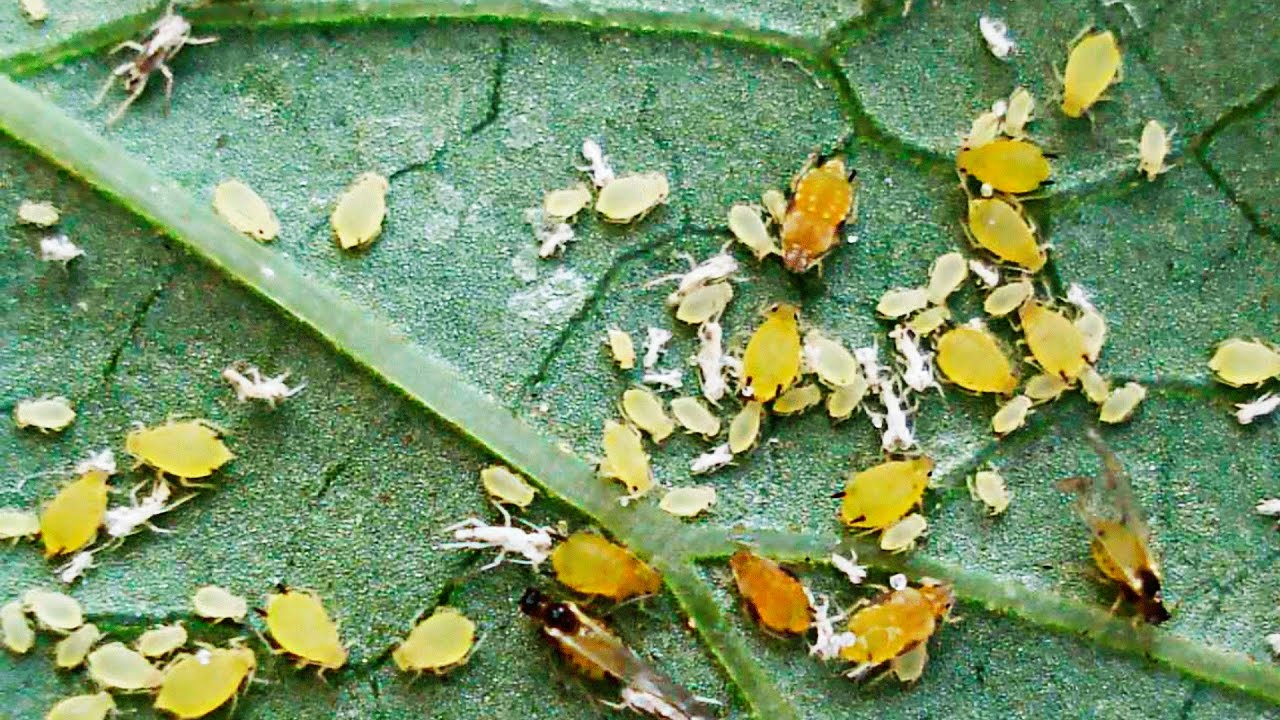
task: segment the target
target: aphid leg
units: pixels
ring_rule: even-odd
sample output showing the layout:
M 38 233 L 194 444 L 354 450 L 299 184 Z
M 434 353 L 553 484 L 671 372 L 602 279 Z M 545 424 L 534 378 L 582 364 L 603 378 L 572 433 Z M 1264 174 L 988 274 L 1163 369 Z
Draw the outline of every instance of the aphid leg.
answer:
M 1086 36 L 1095 30 L 1096 26 L 1091 23 L 1087 23 L 1068 43 L 1068 48 L 1072 48 L 1082 40 Z
M 113 47 L 109 52 L 109 54 L 114 54 L 126 49 L 142 54 L 146 52 L 146 47 L 140 43 L 132 40 L 126 40 Z M 131 61 L 128 65 L 134 65 Z
M 204 45 L 214 43 L 218 41 L 220 37 L 214 36 L 206 36 L 204 37 L 189 37 L 183 41 L 183 45 Z
M 109 127 L 119 120 L 131 105 L 144 91 L 147 85 L 149 76 L 142 75 L 138 85 L 107 119 L 106 123 Z
M 114 68 L 98 91 L 95 95 L 93 105 L 95 106 L 99 105 L 119 78 L 133 69 L 134 65 L 132 62 L 126 62 Z
M 485 572 L 501 565 L 506 559 L 507 551 L 504 547 L 492 561 L 479 568 L 477 572 Z
M 174 83 L 174 77 L 172 72 L 165 62 L 161 61 L 157 64 L 157 68 L 165 78 L 165 114 L 168 115 L 171 109 L 171 100 Z M 259 375 L 258 380 L 262 380 Z

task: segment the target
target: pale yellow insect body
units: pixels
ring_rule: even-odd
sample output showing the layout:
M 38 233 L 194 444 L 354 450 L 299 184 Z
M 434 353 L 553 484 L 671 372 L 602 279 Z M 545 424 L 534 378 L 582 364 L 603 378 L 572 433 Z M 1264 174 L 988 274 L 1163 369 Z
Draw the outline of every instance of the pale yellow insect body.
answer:
M 927 288 L 894 288 L 883 294 L 877 304 L 876 311 L 882 316 L 888 318 L 896 318 L 905 316 L 926 308 L 929 302 L 929 292 Z
M 1083 333 L 1061 313 L 1036 300 L 1029 300 L 1018 311 L 1026 343 L 1036 361 L 1045 372 L 1059 375 L 1069 382 L 1074 382 L 1087 364 L 1088 350 Z
M 984 300 L 984 312 L 994 317 L 1002 317 L 1012 312 L 1021 306 L 1034 292 L 1034 287 L 1029 280 L 1021 280 L 999 286 L 990 292 Z
M 927 296 L 928 302 L 937 305 L 942 305 L 953 292 L 960 287 L 968 275 L 968 264 L 964 256 L 959 253 L 954 252 L 942 255 L 936 258 L 930 270 L 929 282 L 927 288 Z
M 661 443 L 674 432 L 675 424 L 667 414 L 660 399 L 653 392 L 643 388 L 630 388 L 623 393 L 621 404 L 622 412 L 631 423 L 648 434 L 656 442 Z
M 33 614 L 41 627 L 60 633 L 68 633 L 84 625 L 83 611 L 78 601 L 63 593 L 34 588 L 26 591 L 22 597 L 22 605 L 25 610 Z
M 634 343 L 630 335 L 624 331 L 611 327 L 607 332 L 607 343 L 614 361 L 618 364 L 619 368 L 625 370 L 635 369 L 636 355 Z
M 1164 162 L 1166 157 L 1171 151 L 1171 138 L 1173 133 L 1167 131 L 1161 123 L 1153 119 L 1148 121 L 1145 125 L 1138 144 L 1138 171 L 1146 175 L 1149 182 L 1153 182 L 1159 174 L 1166 172 L 1170 169 Z
M 918 313 L 908 321 L 907 326 L 920 338 L 928 337 L 941 328 L 952 318 L 952 313 L 945 305 L 938 305 L 926 309 Z
M 678 423 L 688 431 L 709 438 L 714 438 L 720 432 L 721 422 L 700 399 L 693 397 L 680 397 L 671 401 L 671 411 Z
M 18 601 L 11 601 L 0 608 L 0 638 L 7 649 L 16 654 L 24 654 L 30 651 L 35 642 L 35 631 L 27 616 L 22 603 Z
M 728 226 L 735 239 L 750 250 L 758 261 L 770 255 L 782 253 L 775 239 L 770 233 L 757 208 L 743 204 L 735 204 L 728 212 Z M 785 214 L 785 198 L 782 205 Z
M 611 181 L 601 189 L 597 198 L 595 209 L 608 222 L 625 224 L 641 218 L 656 206 L 665 202 L 669 194 L 669 184 L 665 174 L 656 172 L 621 176 Z
M 923 674 L 928 660 L 927 643 L 921 642 L 911 649 L 893 658 L 889 662 L 890 669 L 901 683 L 911 683 L 917 681 Z
M 829 416 L 835 420 L 847 419 L 859 405 L 866 394 L 869 386 L 865 378 L 859 374 L 853 383 L 832 389 L 828 396 L 826 407 Z
M 993 112 L 987 111 L 982 113 L 972 122 L 970 130 L 965 136 L 962 142 L 962 147 L 966 149 L 975 149 L 991 143 L 997 138 L 1001 125 L 1001 117 Z
M 476 641 L 476 624 L 452 607 L 439 607 L 427 618 L 417 624 L 402 643 L 392 651 L 392 658 L 401 671 L 444 673 L 465 663 L 469 657 Z
M 244 598 L 218 586 L 208 585 L 200 587 L 193 595 L 192 601 L 196 614 L 201 617 L 219 622 L 223 620 L 229 620 L 237 623 L 242 622 L 248 611 L 248 603 Z
M 799 375 L 802 351 L 798 325 L 799 310 L 795 306 L 784 303 L 778 303 L 771 307 L 766 314 L 765 320 L 750 338 L 743 357 L 743 375 L 744 393 L 754 400 L 765 402 L 772 400 L 791 385 Z
M 904 552 L 913 549 L 919 537 L 923 535 L 928 525 L 926 518 L 918 513 L 913 513 L 903 518 L 885 530 L 880 539 L 880 548 L 888 552 L 895 553 Z
M 1034 403 L 1032 399 L 1025 395 L 1017 395 L 1003 404 L 993 416 L 991 422 L 993 431 L 998 435 L 1006 435 L 1020 428 L 1024 425 Z
M 154 427 L 138 427 L 126 434 L 125 449 L 142 463 L 181 480 L 197 479 L 209 476 L 235 457 L 221 440 L 219 430 L 207 420 L 197 419 L 181 421 L 170 421 Z
M 711 486 L 693 486 L 687 487 L 675 488 L 665 494 L 659 504 L 660 509 L 672 515 L 679 517 L 693 517 L 706 511 L 717 502 L 717 490 Z
M 181 653 L 165 667 L 154 703 L 156 709 L 165 711 L 182 720 L 189 720 L 206 716 L 230 700 L 252 678 L 257 666 L 256 655 L 247 647 L 228 647 L 205 647 L 194 653 Z
M 213 205 L 216 212 L 236 230 L 263 242 L 269 242 L 277 236 L 280 230 L 280 224 L 275 214 L 263 199 L 245 183 L 234 179 L 221 182 L 214 190 Z
M 1218 345 L 1213 356 L 1209 362 L 1209 366 L 1219 381 L 1234 387 L 1241 387 L 1249 385 L 1259 385 L 1272 378 L 1280 377 L 1280 351 L 1259 340 L 1246 340 L 1239 338 L 1231 338 Z
M 496 465 L 487 467 L 481 470 L 480 475 L 483 486 L 491 498 L 500 503 L 515 505 L 522 508 L 528 507 L 534 499 L 536 491 L 526 480 L 506 467 Z
M 784 193 L 776 188 L 772 188 L 764 191 L 761 196 L 761 201 L 766 210 L 775 224 L 780 225 L 784 222 L 788 207 L 788 202 Z
M 818 330 L 812 330 L 805 334 L 803 345 L 803 353 L 808 369 L 815 373 L 824 384 L 830 387 L 843 387 L 852 384 L 862 377 L 860 366 L 853 354 L 839 342 L 826 336 Z
M 772 408 L 777 415 L 786 415 L 799 414 L 820 403 L 822 398 L 821 391 L 817 384 L 808 383 L 791 388 L 778 397 L 774 402 Z
M 387 210 L 386 197 L 389 187 L 387 179 L 375 172 L 367 172 L 358 177 L 341 195 L 331 215 L 331 225 L 341 248 L 347 250 L 372 244 L 380 234 Z
M 11 508 L 0 508 L 0 541 L 7 540 L 16 540 L 35 537 L 40 531 L 39 516 L 28 511 Z
M 1147 390 L 1141 385 L 1134 382 L 1128 382 L 1123 386 L 1112 391 L 1099 409 L 1099 420 L 1104 423 L 1115 424 L 1123 422 L 1130 418 L 1138 406 L 1146 398 Z
M 162 657 L 174 652 L 184 646 L 188 639 L 188 632 L 180 621 L 166 625 L 161 625 L 148 629 L 138 638 L 135 644 L 136 649 L 143 655 L 147 657 Z
M 73 631 L 55 645 L 55 665 L 62 669 L 70 669 L 78 667 L 83 663 L 93 646 L 103 637 L 103 633 L 93 623 L 87 623 Z
M 269 634 L 282 651 L 297 658 L 300 665 L 315 665 L 321 670 L 341 668 L 347 661 L 348 651 L 341 641 L 337 624 L 331 619 L 317 595 L 307 591 L 289 589 L 281 593 L 270 593 L 266 599 L 266 624 Z
M 950 329 L 938 339 L 936 361 L 938 368 L 947 379 L 959 386 L 971 392 L 1009 394 L 1017 387 L 1017 379 L 1012 364 L 994 335 L 982 325 L 965 325 Z
M 67 398 L 59 396 L 19 400 L 14 406 L 13 417 L 18 428 L 34 427 L 42 432 L 58 432 L 65 429 L 75 420 L 76 414 Z
M 43 508 L 40 518 L 40 531 L 46 558 L 73 552 L 88 544 L 95 538 L 106 512 L 108 487 L 108 473 L 98 470 L 91 470 L 63 487 L 55 497 Z
M 756 401 L 746 403 L 731 421 L 728 434 L 728 442 L 731 452 L 736 455 L 745 452 L 754 446 L 758 437 L 763 415 L 763 407 L 761 403 Z
M 850 475 L 845 486 L 840 513 L 843 521 L 851 527 L 874 530 L 887 528 L 893 525 L 919 503 L 927 487 L 934 464 L 928 456 L 902 460 L 890 460 Z
M 1081 371 L 1079 378 L 1082 390 L 1088 400 L 1097 405 L 1103 405 L 1111 394 L 1110 384 L 1091 364 Z
M 686 294 L 681 300 L 676 311 L 677 319 L 688 324 L 697 325 L 720 317 L 733 297 L 734 292 L 731 284 L 727 282 L 716 282 L 699 287 Z
M 84 694 L 65 698 L 54 705 L 45 716 L 45 720 L 103 720 L 110 714 L 114 713 L 116 709 L 115 702 L 109 693 L 104 691 L 92 694 Z
M 968 478 L 967 482 L 969 493 L 974 500 L 983 503 L 988 509 L 988 514 L 992 516 L 1002 514 L 1007 508 L 1010 502 L 1010 495 L 1005 481 L 1000 474 L 992 470 L 983 470 Z
M 1025 127 L 1033 118 L 1035 103 L 1033 96 L 1025 88 L 1019 87 L 1010 95 L 1002 127 L 1002 131 L 1011 138 L 1022 138 L 1026 136 Z
M 959 171 L 975 178 L 978 182 L 990 185 L 994 190 L 1004 193 L 1025 193 L 1033 191 L 1051 175 L 1051 169 L 1048 160 L 1040 148 L 1027 140 L 1000 138 L 977 148 L 962 148 L 957 155 L 956 164 Z
M 1084 338 L 1086 358 L 1091 363 L 1096 363 L 1099 358 L 1105 342 L 1108 330 L 1105 319 L 1102 314 L 1092 307 L 1081 308 L 1080 315 L 1074 320 L 1074 324 Z
M 591 192 L 584 184 L 579 183 L 570 188 L 555 190 L 545 194 L 543 204 L 543 211 L 546 217 L 561 221 L 570 220 L 591 202 Z
M 1061 108 L 1066 116 L 1076 118 L 1080 117 L 1101 98 L 1106 89 L 1116 80 L 1121 68 L 1122 58 L 1120 49 L 1113 33 L 1107 31 L 1087 34 L 1070 48 L 1064 79 L 1064 84 Z
M 1041 271 L 1047 259 L 1047 255 L 1037 240 L 1035 227 L 1018 206 L 1000 197 L 970 199 L 968 205 L 968 228 L 970 236 L 978 246 L 987 250 L 1002 260 L 1016 264 L 1033 272 Z
M 129 692 L 148 690 L 159 686 L 163 676 L 160 670 L 139 653 L 120 642 L 112 642 L 93 650 L 87 657 L 88 673 L 91 679 L 101 687 Z
M 60 212 L 50 201 L 36 202 L 24 200 L 20 203 L 17 213 L 19 222 L 40 227 L 52 227 L 60 221 Z
M 644 449 L 641 436 L 638 431 L 627 425 L 606 419 L 604 427 L 602 444 L 606 456 L 600 466 L 600 474 L 605 477 L 616 479 L 626 486 L 630 497 L 637 498 L 647 493 L 654 485 L 649 455 Z
M 1022 392 L 1037 404 L 1051 401 L 1057 398 L 1070 387 L 1060 376 L 1044 373 L 1040 373 L 1028 379 Z

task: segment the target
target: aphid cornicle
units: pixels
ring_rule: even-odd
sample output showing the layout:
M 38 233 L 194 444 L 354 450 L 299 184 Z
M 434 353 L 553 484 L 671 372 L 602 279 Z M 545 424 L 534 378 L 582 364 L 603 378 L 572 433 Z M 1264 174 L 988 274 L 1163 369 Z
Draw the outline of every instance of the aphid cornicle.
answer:
M 1061 108 L 1066 116 L 1076 118 L 1081 117 L 1100 99 L 1105 91 L 1118 77 L 1121 69 L 1122 55 L 1114 34 L 1109 31 L 1101 32 L 1087 32 L 1070 47 L 1067 64 L 1063 78 L 1063 94 Z
M 839 229 L 854 209 L 857 189 L 855 175 L 847 169 L 843 158 L 838 156 L 827 160 L 817 167 L 808 167 L 799 174 L 792 184 L 793 194 L 781 227 L 781 246 L 784 264 L 788 270 L 798 273 L 806 272 L 823 258 L 839 241 Z
M 752 400 L 763 403 L 771 401 L 795 381 L 799 373 L 801 361 L 801 341 L 798 327 L 799 309 L 787 303 L 776 303 L 766 313 L 765 320 L 750 338 L 743 356 L 743 377 L 744 393 Z
M 917 588 L 907 586 L 886 593 L 852 615 L 848 623 L 848 630 L 855 636 L 855 641 L 841 651 L 841 657 L 856 664 L 845 675 L 851 678 L 861 678 L 876 668 L 910 652 L 919 645 L 927 642 L 937 629 L 939 622 L 947 616 L 954 602 L 952 586 L 925 581 Z
M 772 560 L 756 555 L 745 549 L 739 549 L 730 559 L 729 563 L 738 589 L 750 613 L 763 627 L 774 632 L 789 634 L 802 634 L 811 626 L 813 615 L 804 586 L 794 575 Z
M 1059 489 L 1077 493 L 1077 508 L 1092 534 L 1091 553 L 1100 572 L 1120 587 L 1121 593 L 1112 610 L 1123 600 L 1131 602 L 1149 624 L 1160 624 L 1171 617 L 1163 603 L 1161 569 L 1149 546 L 1149 529 L 1135 499 L 1127 476 L 1119 460 L 1094 430 L 1088 430 L 1087 439 L 1103 461 L 1103 492 L 1097 491 L 1094 479 L 1076 476 L 1058 482 Z

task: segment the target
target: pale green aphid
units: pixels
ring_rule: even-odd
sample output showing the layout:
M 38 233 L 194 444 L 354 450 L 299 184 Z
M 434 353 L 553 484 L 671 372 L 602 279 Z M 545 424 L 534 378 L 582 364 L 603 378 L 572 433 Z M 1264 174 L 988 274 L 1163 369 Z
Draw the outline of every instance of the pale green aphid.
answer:
M 621 407 L 624 416 L 634 425 L 648 434 L 656 442 L 663 442 L 674 430 L 675 424 L 667 414 L 659 397 L 645 388 L 630 388 L 623 393 Z
M 1010 95 L 1001 130 L 1010 137 L 1019 139 L 1025 137 L 1025 126 L 1033 117 L 1035 102 L 1033 97 L 1025 88 L 1019 87 Z
M 818 330 L 810 330 L 804 337 L 802 352 L 809 370 L 815 373 L 822 382 L 830 387 L 842 387 L 851 385 L 862 377 L 861 368 L 854 355 L 839 342 L 826 336 Z
M 1101 405 L 1106 402 L 1111 393 L 1110 383 L 1092 365 L 1088 365 L 1081 373 L 1079 378 L 1083 392 L 1089 401 L 1097 405 Z
M 936 258 L 930 270 L 929 282 L 927 288 L 927 301 L 935 305 L 941 305 L 945 303 L 947 298 L 964 282 L 968 275 L 968 264 L 964 256 L 956 252 L 952 252 L 940 256 Z
M 614 361 L 618 364 L 619 368 L 625 370 L 635 369 L 636 355 L 634 343 L 630 335 L 624 331 L 611 327 L 607 332 L 607 343 Z
M 695 397 L 681 397 L 672 400 L 671 407 L 672 413 L 679 424 L 690 432 L 709 438 L 713 438 L 719 433 L 721 424 L 720 419 L 712 413 L 700 399 Z
M 57 643 L 55 647 L 55 664 L 58 668 L 69 669 L 78 667 L 84 662 L 86 657 L 94 645 L 103 637 L 103 633 L 93 623 L 88 623 L 78 628 Z
M 19 206 L 17 214 L 19 222 L 40 227 L 51 227 L 59 222 L 60 218 L 59 210 L 50 202 L 35 202 L 28 200 L 23 200 Z
M 775 400 L 772 406 L 773 412 L 779 415 L 789 415 L 801 413 L 819 403 L 822 398 L 820 388 L 815 384 L 806 382 L 806 384 L 794 387 L 786 391 Z
M 1027 417 L 1030 413 L 1033 402 L 1031 398 L 1025 395 L 1017 395 L 1002 405 L 992 418 L 992 429 L 998 435 L 1006 435 L 1018 429 L 1024 425 Z
M 18 601 L 11 601 L 0 608 L 0 635 L 6 648 L 15 654 L 24 654 L 30 651 L 35 642 L 35 634 L 33 626 L 27 618 L 23 605 Z
M 69 400 L 61 396 L 19 400 L 14 407 L 13 418 L 18 428 L 34 427 L 42 432 L 55 432 L 63 430 L 73 422 L 76 416 Z
M 84 694 L 65 698 L 54 705 L 45 716 L 45 720 L 103 720 L 110 714 L 115 712 L 116 706 L 112 697 L 109 693 L 104 691 L 92 694 Z
M 560 221 L 565 221 L 577 215 L 591 201 L 591 192 L 584 184 L 579 183 L 570 188 L 555 190 L 545 194 L 543 204 L 543 212 L 546 217 Z
M 1171 138 L 1173 133 L 1167 131 L 1161 123 L 1153 119 L 1148 121 L 1145 125 L 1138 146 L 1139 172 L 1145 174 L 1149 182 L 1153 182 L 1159 175 L 1171 169 L 1163 162 L 1171 150 Z
M 225 180 L 214 189 L 213 204 L 215 211 L 235 229 L 260 241 L 267 242 L 274 239 L 279 233 L 280 225 L 276 215 L 262 198 L 251 188 L 240 180 Z
M 242 622 L 248 611 L 248 605 L 245 599 L 223 588 L 212 585 L 201 586 L 193 595 L 192 601 L 195 611 L 198 616 L 218 622 L 224 620 L 229 620 L 235 622 Z
M 950 309 L 943 305 L 937 305 L 926 309 L 918 313 L 908 321 L 907 326 L 919 337 L 923 338 L 931 335 L 945 325 L 952 317 Z
M 656 172 L 620 176 L 606 184 L 600 191 L 594 208 L 606 221 L 625 224 L 641 218 L 657 205 L 665 202 L 669 193 L 669 185 L 665 174 Z
M 888 318 L 895 318 L 909 315 L 926 307 L 929 301 L 929 294 L 926 288 L 896 288 L 888 291 L 882 296 L 876 307 L 877 312 L 881 315 Z
M 827 398 L 826 408 L 829 416 L 835 420 L 844 420 L 851 416 L 855 409 L 859 406 L 869 387 L 867 380 L 860 373 L 853 383 L 832 389 Z
M 456 609 L 449 607 L 438 607 L 432 615 L 417 624 L 402 643 L 393 650 L 392 658 L 401 671 L 423 672 L 428 671 L 439 675 L 465 663 L 469 657 L 476 641 L 476 624 Z
M 140 653 L 148 658 L 165 656 L 181 648 L 188 642 L 188 632 L 180 621 L 172 624 L 156 626 L 147 630 L 136 640 L 135 647 Z
M 1239 338 L 1231 338 L 1219 344 L 1209 363 L 1209 367 L 1220 381 L 1233 387 L 1241 387 L 1249 385 L 1259 385 L 1274 377 L 1280 377 L 1280 351 L 1259 340 L 1246 340 Z
M 694 486 L 690 487 L 675 488 L 665 494 L 659 504 L 661 510 L 678 517 L 693 517 L 709 509 L 717 500 L 717 490 L 711 486 Z
M 331 215 L 331 225 L 342 249 L 350 249 L 371 244 L 379 236 L 386 213 L 386 195 L 390 187 L 387 179 L 375 172 L 369 172 L 360 176 L 344 191 Z
M 762 204 L 766 209 L 774 223 L 780 225 L 784 222 L 788 207 L 788 203 L 784 194 L 780 191 L 774 188 L 766 189 L 762 194 L 761 199 Z
M 1030 280 L 1021 280 L 999 286 L 989 293 L 984 301 L 984 312 L 994 317 L 1002 317 L 1012 312 L 1022 305 L 1034 293 L 1034 288 Z
M 1100 408 L 1099 417 L 1101 422 L 1112 424 L 1120 423 L 1130 418 L 1137 407 L 1146 397 L 1147 391 L 1141 384 L 1130 382 L 1112 391 Z
M 895 553 L 903 552 L 914 548 L 917 540 L 926 531 L 928 524 L 924 516 L 918 513 L 912 513 L 893 524 L 882 533 L 880 540 L 880 548 L 885 551 Z
M 1068 389 L 1069 385 L 1059 376 L 1046 373 L 1040 373 L 1029 378 L 1024 386 L 1023 393 L 1033 400 L 1037 404 L 1047 402 L 1055 399 Z
M 968 489 L 972 498 L 976 501 L 982 502 L 989 510 L 988 514 L 993 516 L 1001 514 L 1007 509 L 1010 501 L 1010 495 L 1004 479 L 996 472 L 992 470 L 984 470 L 978 472 L 967 480 Z
M 480 475 L 483 486 L 492 499 L 500 503 L 511 504 L 523 508 L 528 507 L 534 499 L 536 489 L 521 477 L 507 468 L 496 465 L 487 467 L 481 470 Z
M 36 514 L 28 511 L 11 508 L 0 508 L 0 541 L 7 540 L 16 540 L 33 537 L 39 533 L 40 529 L 39 519 Z
M 775 239 L 769 232 L 759 210 L 751 205 L 735 204 L 728 212 L 728 226 L 737 241 L 749 249 L 758 261 L 772 254 L 781 254 L 780 249 Z
M 701 286 L 692 290 L 682 298 L 676 312 L 677 319 L 688 324 L 697 325 L 719 317 L 733 297 L 732 284 L 725 282 L 719 282 Z
M 642 438 L 638 431 L 628 425 L 606 420 L 604 426 L 602 444 L 606 456 L 600 465 L 600 472 L 603 477 L 616 479 L 626 485 L 630 498 L 639 498 L 651 490 L 654 484 L 649 457 L 643 446 Z
M 731 452 L 736 455 L 745 452 L 754 446 L 758 437 L 763 414 L 763 407 L 761 403 L 756 401 L 746 403 L 731 422 L 728 437 L 728 442 Z
M 140 691 L 158 687 L 163 679 L 162 672 L 141 654 L 120 642 L 112 642 L 93 650 L 87 657 L 88 673 L 91 679 L 101 687 L 125 691 Z
M 34 588 L 26 591 L 22 597 L 22 605 L 25 610 L 33 614 L 41 627 L 61 633 L 69 633 L 84 624 L 83 611 L 78 601 L 60 592 Z

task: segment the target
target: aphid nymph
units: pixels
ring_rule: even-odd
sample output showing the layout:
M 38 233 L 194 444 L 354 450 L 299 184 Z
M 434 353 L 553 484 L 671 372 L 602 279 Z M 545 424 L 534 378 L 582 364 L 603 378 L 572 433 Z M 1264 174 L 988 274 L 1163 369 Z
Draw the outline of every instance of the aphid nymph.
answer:
M 153 72 L 158 71 L 164 76 L 166 107 L 171 100 L 174 81 L 173 74 L 168 64 L 186 45 L 201 45 L 217 42 L 217 37 L 196 37 L 191 35 L 191 25 L 186 19 L 175 11 L 175 5 L 171 3 L 163 16 L 152 25 L 142 42 L 125 41 L 113 48 L 112 53 L 127 49 L 136 52 L 134 59 L 116 66 L 96 97 L 95 104 L 100 102 L 118 78 L 122 78 L 124 88 L 128 96 L 107 119 L 107 125 L 114 124 L 144 91 Z

